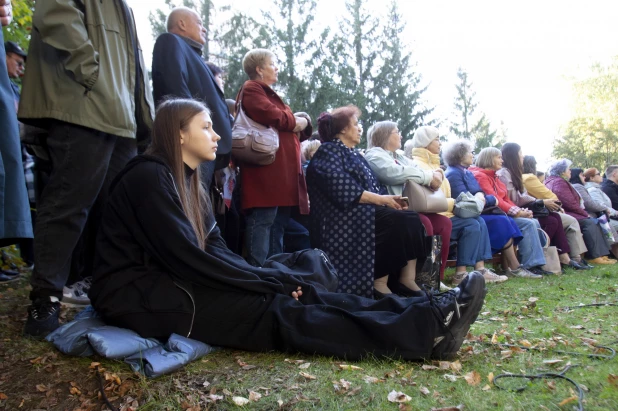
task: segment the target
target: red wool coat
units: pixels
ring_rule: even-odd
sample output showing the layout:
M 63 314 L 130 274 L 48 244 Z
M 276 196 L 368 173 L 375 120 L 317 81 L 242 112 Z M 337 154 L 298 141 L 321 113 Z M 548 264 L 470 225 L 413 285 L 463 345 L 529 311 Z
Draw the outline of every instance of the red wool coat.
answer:
M 498 200 L 498 207 L 503 211 L 508 214 L 512 207 L 518 207 L 509 199 L 507 189 L 505 185 L 496 175 L 496 170 L 482 169 L 475 166 L 470 166 L 469 169 L 477 180 L 481 188 L 486 195 L 494 195 Z
M 257 166 L 240 163 L 241 187 L 241 208 L 244 210 L 256 207 L 299 206 L 301 214 L 309 214 L 308 197 L 305 179 L 301 166 L 300 143 L 298 136 L 293 131 L 296 125 L 295 118 L 291 110 L 269 86 L 260 81 L 248 80 L 244 85 L 242 106 L 248 116 L 253 120 L 263 125 L 275 128 L 279 134 L 279 148 L 273 163 L 266 166 Z

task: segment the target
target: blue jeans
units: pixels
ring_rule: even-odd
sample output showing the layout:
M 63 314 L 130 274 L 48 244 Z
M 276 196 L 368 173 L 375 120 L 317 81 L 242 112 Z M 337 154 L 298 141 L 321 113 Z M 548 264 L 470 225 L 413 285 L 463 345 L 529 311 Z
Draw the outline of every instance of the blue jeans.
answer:
M 461 218 L 456 216 L 451 218 L 452 225 L 451 240 L 457 240 L 457 266 L 474 266 L 478 261 L 487 260 L 492 258 L 491 247 L 487 227 L 484 220 L 480 217 L 472 218 Z
M 536 219 L 528 218 L 513 218 L 522 233 L 523 238 L 518 245 L 518 252 L 521 264 L 524 268 L 528 269 L 533 267 L 545 265 L 546 263 L 539 235 L 540 224 Z
M 245 240 L 247 252 L 247 261 L 254 266 L 262 266 L 268 257 L 272 255 L 283 253 L 283 239 L 285 228 L 288 224 L 290 216 L 290 207 L 260 207 L 258 208 L 252 208 L 249 212 L 246 219 Z

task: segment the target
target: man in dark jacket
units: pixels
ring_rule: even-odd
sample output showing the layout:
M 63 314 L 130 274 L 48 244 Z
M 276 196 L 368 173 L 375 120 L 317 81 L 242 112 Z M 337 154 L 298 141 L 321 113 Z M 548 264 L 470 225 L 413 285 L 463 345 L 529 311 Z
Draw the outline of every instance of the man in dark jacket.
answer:
M 612 208 L 616 209 L 618 206 L 618 165 L 612 165 L 607 168 L 605 174 L 606 174 L 606 178 L 601 185 L 602 190 L 610 199 L 612 203 Z
M 211 111 L 214 131 L 222 138 L 218 144 L 217 160 L 213 162 L 208 162 L 201 165 L 203 182 L 209 187 L 212 181 L 214 170 L 227 167 L 230 159 L 231 147 L 231 131 L 232 123 L 222 89 L 218 86 L 215 77 L 202 56 L 202 49 L 207 40 L 206 31 L 198 14 L 194 11 L 185 7 L 177 7 L 169 14 L 167 22 L 167 33 L 160 35 L 155 43 L 153 54 L 152 74 L 154 99 L 157 106 L 167 96 L 198 99 L 206 103 Z
M 93 249 L 100 209 L 98 205 L 104 203 L 109 184 L 114 177 L 138 151 L 136 141 L 147 140 L 151 130 L 154 110 L 150 90 L 132 13 L 125 0 L 106 1 L 94 0 L 47 0 L 37 2 L 33 17 L 33 29 L 28 55 L 28 68 L 24 79 L 18 115 L 22 122 L 48 131 L 47 144 L 52 167 L 50 178 L 38 202 L 35 235 L 35 266 L 32 276 L 31 304 L 24 333 L 33 336 L 43 336 L 58 327 L 59 302 L 69 275 L 74 251 L 87 223 L 92 230 L 83 246 L 85 251 Z M 89 302 L 85 292 L 89 283 L 84 281 L 84 287 L 73 287 L 70 296 L 82 304 Z

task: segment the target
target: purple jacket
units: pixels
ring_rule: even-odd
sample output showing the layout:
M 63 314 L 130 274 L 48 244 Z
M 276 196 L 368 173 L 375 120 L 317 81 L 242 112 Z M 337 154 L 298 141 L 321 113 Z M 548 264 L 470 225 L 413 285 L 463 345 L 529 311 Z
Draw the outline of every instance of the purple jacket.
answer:
M 562 206 L 566 213 L 572 216 L 578 220 L 581 220 L 589 217 L 588 214 L 583 207 L 581 203 L 581 198 L 579 194 L 572 185 L 561 177 L 557 176 L 548 176 L 544 182 L 547 188 L 549 188 L 559 199 L 562 203 Z

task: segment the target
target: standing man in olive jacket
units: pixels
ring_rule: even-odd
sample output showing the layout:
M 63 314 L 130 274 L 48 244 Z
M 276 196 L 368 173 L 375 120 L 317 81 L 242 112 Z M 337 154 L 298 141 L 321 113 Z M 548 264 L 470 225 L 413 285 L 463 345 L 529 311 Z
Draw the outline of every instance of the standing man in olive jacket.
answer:
M 35 233 L 35 266 L 31 281 L 33 287 L 24 334 L 42 337 L 58 327 L 59 302 L 69 275 L 72 255 L 87 222 L 96 229 L 98 216 L 93 206 L 105 201 L 109 184 L 114 177 L 137 152 L 137 143 L 148 140 L 154 112 L 152 100 L 132 12 L 124 0 L 46 0 L 37 2 L 33 18 L 33 28 L 18 115 L 22 122 L 48 130 L 47 145 L 52 164 L 50 179 L 41 196 L 38 206 Z M 94 234 L 87 238 L 94 242 Z
M 172 10 L 167 20 L 167 32 L 157 38 L 153 52 L 152 72 L 154 97 L 157 106 L 168 96 L 202 100 L 211 111 L 214 131 L 222 138 L 218 143 L 217 160 L 213 162 L 208 162 L 201 165 L 202 180 L 209 188 L 215 169 L 221 169 L 228 166 L 231 152 L 231 133 L 232 121 L 223 92 L 216 82 L 215 77 L 202 56 L 203 47 L 207 40 L 206 35 L 206 30 L 199 15 L 193 10 L 185 7 L 177 7 Z

